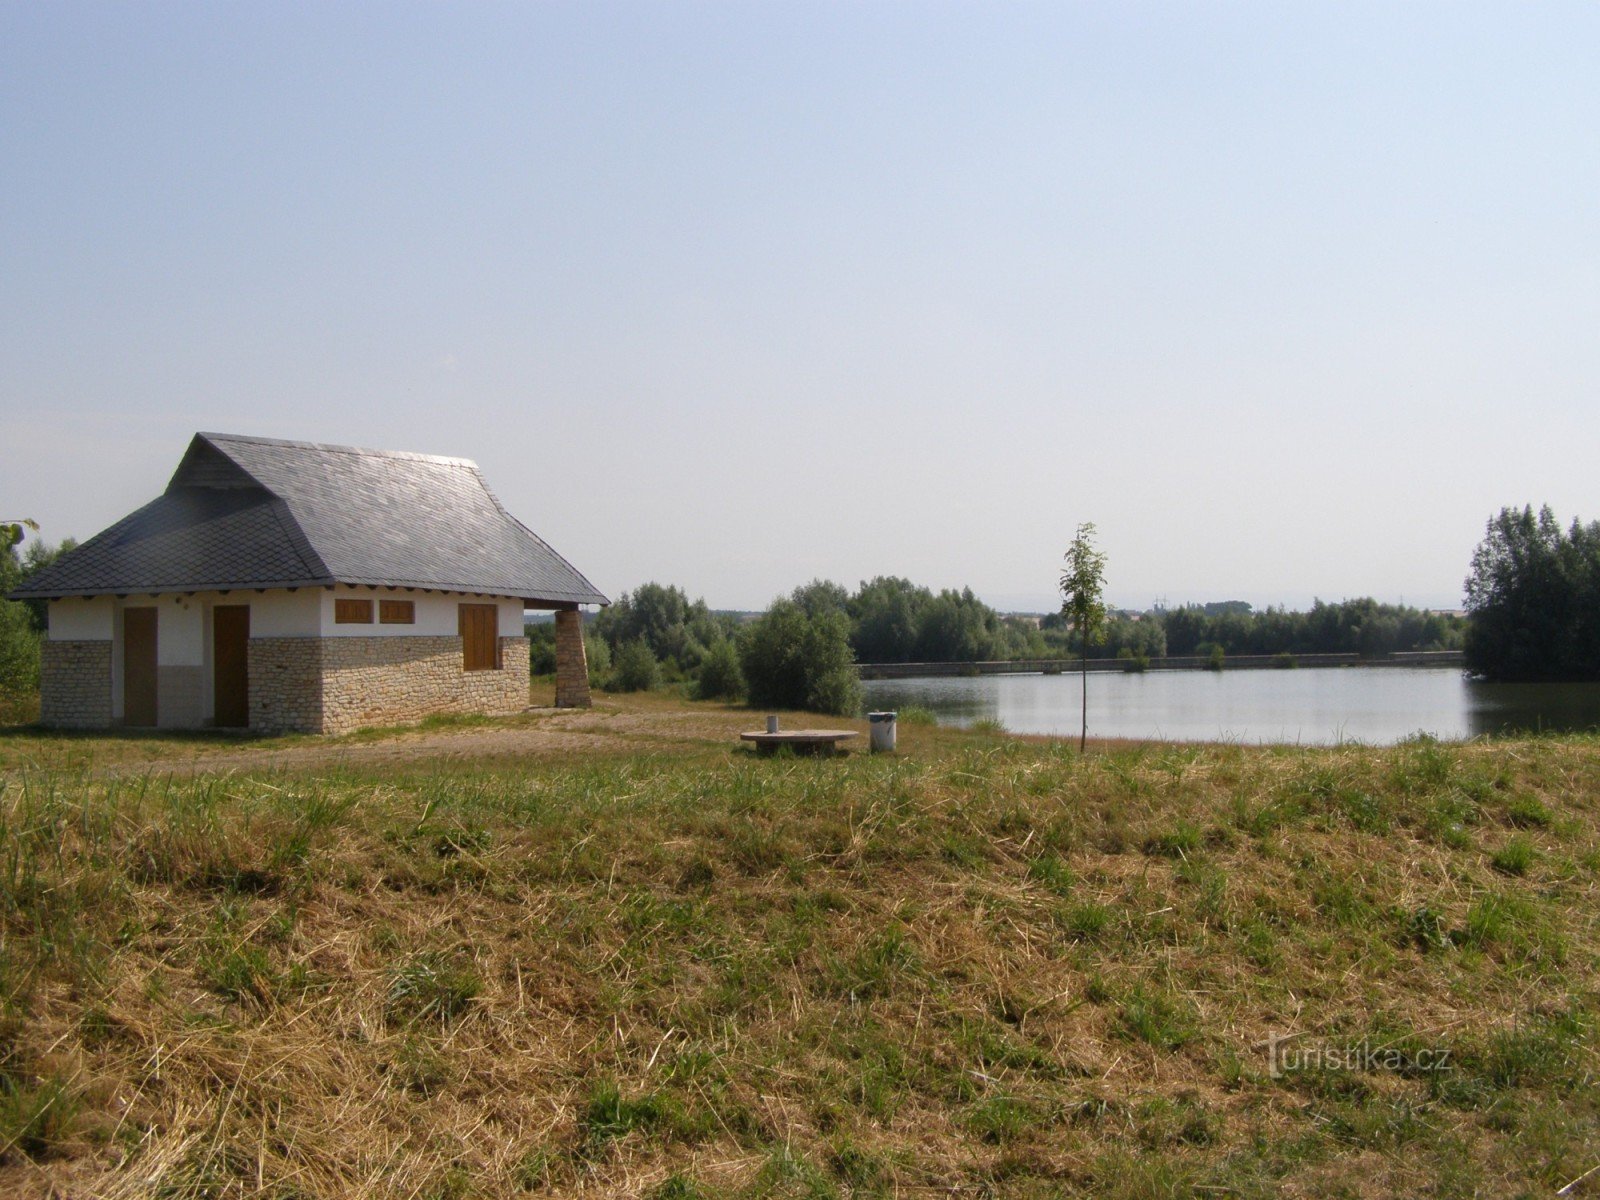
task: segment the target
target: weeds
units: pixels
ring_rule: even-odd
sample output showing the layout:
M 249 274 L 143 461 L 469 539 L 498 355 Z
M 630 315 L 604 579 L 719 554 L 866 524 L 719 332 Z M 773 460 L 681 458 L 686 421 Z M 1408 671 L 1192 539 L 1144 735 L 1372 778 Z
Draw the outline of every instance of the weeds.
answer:
M 1537 856 L 1533 844 L 1527 837 L 1519 835 L 1508 840 L 1491 858 L 1491 864 L 1496 871 L 1513 876 L 1521 876 L 1525 875 Z
M 1136 985 L 1120 1005 L 1119 1020 L 1121 1028 L 1126 1034 L 1159 1049 L 1175 1050 L 1193 1040 L 1197 1034 L 1196 1022 L 1190 1005 L 1164 992 L 1141 983 Z
M 55 1077 L 32 1081 L 0 1076 L 0 1163 L 19 1155 L 38 1162 L 63 1151 L 74 1128 L 80 1105 L 79 1098 L 67 1082 Z
M 482 980 L 472 967 L 451 956 L 430 952 L 415 956 L 394 971 L 388 991 L 389 1015 L 408 1023 L 430 1021 L 447 1024 L 465 1014 L 482 989 Z

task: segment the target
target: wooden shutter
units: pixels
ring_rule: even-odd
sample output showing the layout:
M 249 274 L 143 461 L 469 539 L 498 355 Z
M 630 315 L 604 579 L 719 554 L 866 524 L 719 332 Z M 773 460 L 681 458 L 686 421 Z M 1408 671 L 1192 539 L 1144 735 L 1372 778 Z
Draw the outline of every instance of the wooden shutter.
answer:
M 415 624 L 414 602 L 409 600 L 394 600 L 384 599 L 379 601 L 379 621 L 383 624 Z
M 459 628 L 463 643 L 463 663 L 465 671 L 494 670 L 500 669 L 498 631 L 498 607 L 492 604 L 460 604 L 459 609 Z
M 369 624 L 373 622 L 373 603 L 371 599 L 354 598 L 337 598 L 335 602 L 335 623 L 346 623 Z

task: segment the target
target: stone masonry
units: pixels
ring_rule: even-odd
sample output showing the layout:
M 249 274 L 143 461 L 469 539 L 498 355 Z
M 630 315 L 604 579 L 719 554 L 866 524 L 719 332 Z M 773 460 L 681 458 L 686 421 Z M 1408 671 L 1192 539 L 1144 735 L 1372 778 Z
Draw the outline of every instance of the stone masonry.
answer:
M 591 707 L 591 698 L 585 648 L 583 640 L 581 615 L 576 609 L 558 610 L 555 615 L 556 683 L 556 707 Z
M 465 672 L 461 637 L 389 636 L 366 637 L 250 639 L 250 726 L 254 731 L 341 733 L 371 725 L 405 723 L 438 713 L 508 714 L 522 711 L 528 705 L 529 651 L 526 637 L 499 638 L 501 666 L 495 670 Z
M 104 729 L 112 726 L 112 642 L 108 640 L 47 640 L 42 643 L 40 688 L 41 692 L 40 720 L 43 725 L 60 728 Z
M 252 638 L 247 642 L 248 720 L 250 730 L 263 733 L 316 732 L 322 731 L 322 695 L 321 676 L 323 639 L 316 637 L 284 637 L 280 638 Z

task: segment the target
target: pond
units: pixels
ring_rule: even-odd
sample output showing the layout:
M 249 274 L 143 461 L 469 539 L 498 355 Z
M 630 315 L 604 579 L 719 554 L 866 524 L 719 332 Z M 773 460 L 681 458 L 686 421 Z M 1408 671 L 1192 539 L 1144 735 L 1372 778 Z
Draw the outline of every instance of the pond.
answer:
M 1118 672 L 1091 673 L 1087 682 L 1090 737 L 1316 744 L 1390 744 L 1422 732 L 1446 740 L 1509 732 L 1592 730 L 1600 728 L 1600 684 L 1491 684 L 1469 679 L 1456 668 L 1347 667 L 1330 669 Z M 996 720 L 1010 732 L 1077 736 L 1081 714 L 1079 676 L 1015 675 L 864 681 L 867 710 L 925 708 L 943 724 L 968 726 L 983 720 Z

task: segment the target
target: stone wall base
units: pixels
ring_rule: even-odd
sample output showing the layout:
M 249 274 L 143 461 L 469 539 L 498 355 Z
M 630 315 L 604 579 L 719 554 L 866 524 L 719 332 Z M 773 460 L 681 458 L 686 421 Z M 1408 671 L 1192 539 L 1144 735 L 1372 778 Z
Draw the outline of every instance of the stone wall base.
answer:
M 112 642 L 108 640 L 46 640 L 41 646 L 40 721 L 45 726 L 58 728 L 103 729 L 112 726 Z
M 247 643 L 248 703 L 248 728 L 263 733 L 322 732 L 322 639 L 317 637 L 284 637 L 280 638 L 250 638 Z
M 529 700 L 529 646 L 526 637 L 500 638 L 500 669 L 468 672 L 463 669 L 462 638 L 449 636 L 314 638 L 252 638 L 249 643 L 250 729 L 268 733 L 291 732 L 342 733 L 369 726 L 407 723 L 440 713 L 504 715 L 523 711 Z

